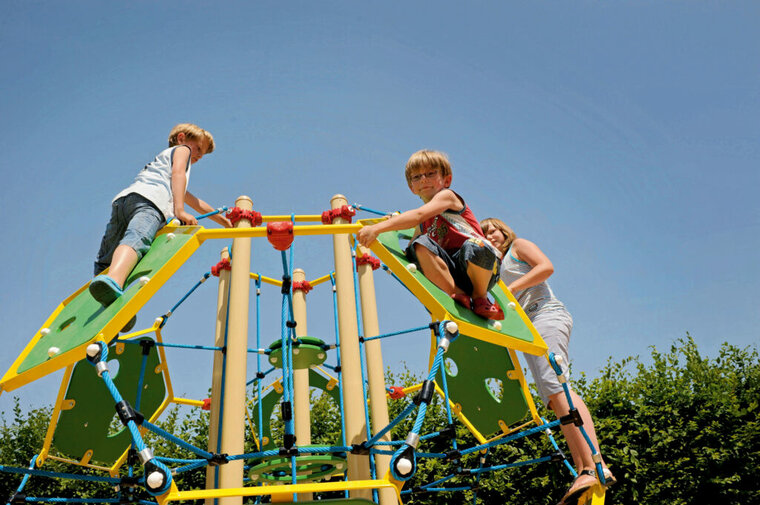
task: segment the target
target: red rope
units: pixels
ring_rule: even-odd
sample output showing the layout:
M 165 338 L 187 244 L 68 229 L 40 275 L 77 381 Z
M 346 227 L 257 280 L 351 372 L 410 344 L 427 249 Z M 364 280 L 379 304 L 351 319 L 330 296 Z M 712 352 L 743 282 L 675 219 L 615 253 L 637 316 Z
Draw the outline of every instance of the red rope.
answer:
M 228 258 L 224 258 L 211 268 L 212 275 L 218 277 L 222 270 L 231 270 L 231 264 Z
M 260 212 L 254 211 L 249 211 L 238 207 L 234 207 L 226 213 L 226 216 L 232 223 L 234 225 L 241 219 L 248 219 L 253 227 L 258 226 L 262 223 L 262 216 Z
M 322 212 L 321 219 L 323 224 L 332 224 L 334 219 L 338 217 L 345 219 L 349 223 L 353 222 L 351 218 L 357 213 L 352 207 L 347 205 L 340 206 L 342 207 Z

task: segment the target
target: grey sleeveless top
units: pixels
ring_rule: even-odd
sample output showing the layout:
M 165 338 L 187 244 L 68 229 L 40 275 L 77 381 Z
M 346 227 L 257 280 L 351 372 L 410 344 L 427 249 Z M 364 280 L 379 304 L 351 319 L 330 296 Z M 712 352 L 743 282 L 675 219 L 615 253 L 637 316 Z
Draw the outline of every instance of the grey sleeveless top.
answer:
M 523 308 L 530 319 L 533 320 L 536 315 L 554 311 L 560 311 L 570 316 L 563 303 L 557 299 L 547 282 L 544 281 L 536 285 L 514 293 L 515 297 Z M 502 280 L 507 286 L 530 271 L 532 267 L 527 263 L 514 257 L 511 246 L 502 260 L 500 275 Z

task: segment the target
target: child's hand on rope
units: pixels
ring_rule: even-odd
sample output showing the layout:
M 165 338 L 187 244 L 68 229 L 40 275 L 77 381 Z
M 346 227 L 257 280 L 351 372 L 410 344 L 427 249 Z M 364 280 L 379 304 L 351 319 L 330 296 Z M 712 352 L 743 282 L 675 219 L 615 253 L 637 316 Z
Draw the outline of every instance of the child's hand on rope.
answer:
M 183 225 L 197 225 L 197 219 L 187 212 L 183 210 L 176 212 L 176 218 L 180 220 Z

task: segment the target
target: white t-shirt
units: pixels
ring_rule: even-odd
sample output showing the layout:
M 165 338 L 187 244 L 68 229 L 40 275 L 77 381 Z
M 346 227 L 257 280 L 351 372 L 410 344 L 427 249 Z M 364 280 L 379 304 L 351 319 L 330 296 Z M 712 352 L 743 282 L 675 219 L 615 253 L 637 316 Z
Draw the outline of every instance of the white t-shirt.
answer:
M 179 146 L 173 146 L 161 152 L 139 172 L 133 183 L 114 197 L 113 201 L 132 193 L 137 193 L 149 200 L 160 210 L 166 220 L 175 217 L 173 211 L 173 196 L 171 186 L 172 164 L 175 151 Z M 189 156 L 186 171 L 186 181 L 185 192 L 189 183 L 191 171 L 191 164 Z

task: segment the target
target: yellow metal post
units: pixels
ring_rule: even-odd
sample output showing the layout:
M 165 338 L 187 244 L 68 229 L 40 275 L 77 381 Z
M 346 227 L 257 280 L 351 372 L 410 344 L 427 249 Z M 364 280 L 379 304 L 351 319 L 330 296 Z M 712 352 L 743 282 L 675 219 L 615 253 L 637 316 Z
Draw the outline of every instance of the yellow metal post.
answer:
M 369 386 L 370 409 L 372 430 L 374 435 L 389 424 L 389 418 L 384 377 L 384 368 L 380 340 L 372 340 L 365 343 L 365 353 Z M 372 264 L 365 263 L 358 266 L 358 277 L 361 300 L 361 309 L 363 325 L 363 333 L 365 338 L 378 336 L 379 330 L 373 271 Z M 378 454 L 374 456 L 377 477 L 383 477 L 389 469 L 391 456 Z M 394 489 L 385 488 L 379 490 L 379 500 L 381 505 L 394 505 L 398 503 Z M 362 256 L 370 256 L 370 250 L 360 246 L 357 252 Z M 390 431 L 380 439 L 384 441 L 391 441 Z
M 342 382 L 342 392 L 345 419 L 346 439 L 348 445 L 362 443 L 366 438 L 366 427 L 364 411 L 366 404 L 363 391 L 354 286 L 350 239 L 348 233 L 333 234 L 335 273 L 336 284 Z M 347 454 L 348 480 L 365 480 L 371 478 L 368 455 Z M 331 200 L 331 208 L 336 209 L 348 204 L 344 195 L 335 195 Z M 371 493 L 365 490 L 351 491 L 351 497 L 371 499 Z M 337 224 L 345 224 L 345 219 L 338 217 L 333 221 Z
M 212 375 L 211 401 L 209 429 L 208 451 L 212 453 L 220 452 L 218 444 L 219 418 L 222 393 L 222 379 L 224 354 L 220 351 L 214 351 Z M 225 345 L 225 336 L 229 295 L 230 271 L 222 269 L 219 273 L 218 295 L 214 346 L 221 348 Z M 206 489 L 215 489 L 219 467 L 208 465 L 206 472 Z M 226 247 L 221 251 L 220 260 L 229 260 L 229 251 Z M 206 499 L 206 505 L 214 505 L 214 499 Z
M 251 239 L 242 237 L 233 239 L 230 281 L 229 312 L 226 353 L 225 381 L 223 404 L 221 452 L 231 455 L 244 454 L 246 394 L 247 343 L 248 335 L 248 314 L 250 285 Z M 243 486 L 244 460 L 237 460 L 219 467 L 219 488 L 238 488 Z M 246 196 L 241 196 L 236 201 L 236 206 L 244 210 L 252 210 L 252 200 Z M 220 498 L 220 505 L 242 505 L 242 496 Z M 250 228 L 252 223 L 247 219 L 242 219 L 236 224 L 236 228 Z

